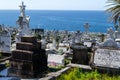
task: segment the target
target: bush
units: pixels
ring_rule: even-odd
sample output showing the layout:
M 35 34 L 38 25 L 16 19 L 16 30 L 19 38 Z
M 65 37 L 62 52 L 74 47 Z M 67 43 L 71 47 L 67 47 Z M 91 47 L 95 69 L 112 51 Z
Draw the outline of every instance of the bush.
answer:
M 10 67 L 10 63 L 8 62 L 6 62 L 5 65 L 6 67 Z
M 106 74 L 101 74 L 97 72 L 97 70 L 90 72 L 84 72 L 79 68 L 75 68 L 73 69 L 69 72 L 67 74 L 63 74 L 56 80 L 120 80 L 120 76 L 117 76 L 113 75 L 115 76 L 110 76 Z

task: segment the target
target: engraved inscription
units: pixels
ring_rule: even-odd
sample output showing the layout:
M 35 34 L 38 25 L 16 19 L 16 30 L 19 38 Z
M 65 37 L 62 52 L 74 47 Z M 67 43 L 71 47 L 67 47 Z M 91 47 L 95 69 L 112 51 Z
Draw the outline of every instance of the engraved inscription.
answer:
M 120 68 L 120 50 L 116 50 L 104 49 L 97 49 L 95 52 L 94 58 L 94 62 L 95 66 L 105 67 L 114 68 Z

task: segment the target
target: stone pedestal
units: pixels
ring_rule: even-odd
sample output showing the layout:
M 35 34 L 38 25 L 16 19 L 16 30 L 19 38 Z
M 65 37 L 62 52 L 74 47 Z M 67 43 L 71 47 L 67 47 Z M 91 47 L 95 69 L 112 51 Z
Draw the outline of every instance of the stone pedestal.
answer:
M 26 77 L 35 77 L 40 73 L 46 70 L 47 68 L 47 56 L 45 50 L 41 49 L 41 44 L 39 41 L 38 43 L 36 37 L 23 37 L 22 36 L 21 41 L 21 42 L 15 44 L 17 44 L 16 46 L 16 50 L 12 51 L 12 56 L 10 60 L 10 67 L 8 75 L 11 76 Z

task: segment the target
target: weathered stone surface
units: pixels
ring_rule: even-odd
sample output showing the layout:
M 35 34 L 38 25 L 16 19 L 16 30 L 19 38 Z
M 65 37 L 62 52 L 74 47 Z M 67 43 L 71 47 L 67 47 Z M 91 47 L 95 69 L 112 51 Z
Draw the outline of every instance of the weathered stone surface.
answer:
M 23 36 L 25 37 L 21 37 L 21 42 L 24 42 L 33 43 L 37 42 L 37 38 L 33 36 Z
M 19 50 L 14 50 L 12 53 L 12 58 L 14 59 L 27 60 L 32 60 L 33 55 L 34 55 L 32 51 Z
M 89 66 L 87 65 L 75 64 L 71 64 L 73 63 L 69 64 L 66 66 L 72 67 L 76 67 L 88 70 L 92 70 L 93 69 Z
M 35 50 L 35 45 L 31 43 L 21 42 L 17 43 L 16 44 L 16 49 L 22 50 L 26 50 L 31 51 Z
M 56 66 L 59 65 L 64 66 L 64 62 L 65 64 L 64 59 L 64 55 L 51 54 L 48 54 L 48 65 L 52 66 Z
M 73 63 L 82 64 L 88 64 L 88 55 L 87 48 L 84 46 L 80 46 L 76 45 L 70 48 L 73 49 L 73 57 L 71 62 Z
M 116 50 L 106 49 L 98 49 L 95 51 L 94 58 L 94 62 L 93 60 L 94 66 L 103 67 L 110 68 L 114 68 L 119 69 L 120 67 L 120 50 Z
M 34 37 L 22 37 L 24 42 L 21 42 L 17 43 L 17 49 L 13 51 L 12 52 L 12 56 L 10 60 L 10 66 L 11 64 L 8 75 L 11 76 L 27 77 L 36 77 L 38 73 L 40 73 L 46 70 L 47 68 L 47 58 L 46 51 L 42 49 L 41 48 L 41 44 L 40 42 L 36 42 L 36 40 L 36 38 Z M 35 40 L 35 41 L 30 41 L 33 40 Z M 31 40 L 29 40 L 30 38 Z
M 118 48 L 118 46 L 116 42 L 115 43 L 114 39 L 108 38 L 110 39 L 106 39 L 105 42 L 101 43 L 99 47 L 102 48 L 108 48 L 106 47 L 113 48 Z

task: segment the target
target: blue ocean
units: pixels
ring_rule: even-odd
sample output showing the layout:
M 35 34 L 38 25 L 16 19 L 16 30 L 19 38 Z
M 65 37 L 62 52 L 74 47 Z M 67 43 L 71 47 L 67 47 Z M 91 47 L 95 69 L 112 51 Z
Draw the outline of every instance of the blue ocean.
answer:
M 86 31 L 84 30 L 84 26 L 83 26 L 86 22 L 90 24 L 90 27 L 89 31 L 92 32 L 106 32 L 108 28 L 112 27 L 114 29 L 113 25 L 110 21 L 109 23 L 109 19 L 110 15 L 107 12 L 103 11 L 65 11 L 49 10 L 51 11 L 47 10 L 28 10 L 26 11 L 26 15 L 27 15 L 31 17 L 30 24 L 30 28 L 42 28 L 46 30 L 66 30 L 73 31 L 80 30 L 82 32 Z M 0 24 L 3 24 L 8 25 L 13 27 L 17 27 L 16 21 L 18 18 L 20 14 L 19 10 L 0 10 Z

